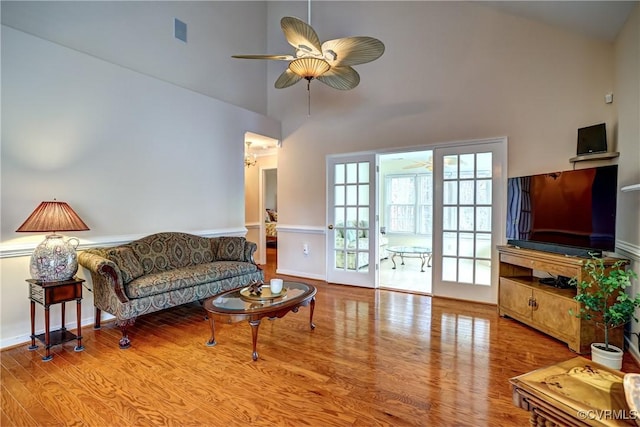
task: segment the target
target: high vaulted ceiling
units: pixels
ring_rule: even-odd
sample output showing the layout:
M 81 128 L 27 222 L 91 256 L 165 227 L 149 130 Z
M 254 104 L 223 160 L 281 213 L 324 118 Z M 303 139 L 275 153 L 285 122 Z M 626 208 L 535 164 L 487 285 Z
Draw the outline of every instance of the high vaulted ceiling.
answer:
M 568 29 L 595 38 L 608 41 L 613 41 L 623 26 L 632 11 L 640 2 L 636 1 L 489 1 L 484 4 L 503 10 L 508 13 L 525 17 L 544 22 L 548 24 Z

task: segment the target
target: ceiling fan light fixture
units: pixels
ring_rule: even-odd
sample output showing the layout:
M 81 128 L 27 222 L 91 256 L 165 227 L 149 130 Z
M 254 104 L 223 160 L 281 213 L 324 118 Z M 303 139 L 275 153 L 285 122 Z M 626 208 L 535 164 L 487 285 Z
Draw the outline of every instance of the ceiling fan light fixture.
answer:
M 278 78 L 275 83 L 276 88 L 281 89 L 291 86 L 304 78 L 309 82 L 315 78 L 331 87 L 341 90 L 349 90 L 355 88 L 360 82 L 360 75 L 351 67 L 373 61 L 380 57 L 385 52 L 385 45 L 379 40 L 368 36 L 347 37 L 326 41 L 322 44 L 315 31 L 310 25 L 295 17 L 282 17 L 281 22 L 281 27 L 287 41 L 294 49 L 294 55 L 233 55 L 232 58 L 249 59 L 282 60 L 291 61 L 288 67 Z
M 318 77 L 329 71 L 331 67 L 325 60 L 311 57 L 306 57 L 297 59 L 291 62 L 288 67 L 290 71 L 303 78 L 310 80 Z

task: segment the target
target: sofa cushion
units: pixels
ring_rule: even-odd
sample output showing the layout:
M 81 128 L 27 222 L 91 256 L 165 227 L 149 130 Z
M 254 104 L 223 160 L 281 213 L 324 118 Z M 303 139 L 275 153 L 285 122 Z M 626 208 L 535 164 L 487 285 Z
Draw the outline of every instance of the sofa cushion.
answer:
M 254 264 L 246 262 L 236 261 L 215 261 L 215 262 L 186 267 L 152 274 L 148 274 L 138 278 L 129 283 L 125 287 L 125 292 L 129 298 L 134 299 L 145 297 L 191 287 L 206 283 L 243 275 L 259 271 L 258 267 Z
M 211 246 L 210 239 L 185 233 L 165 232 L 148 236 L 133 242 L 130 244 L 140 261 L 144 270 L 144 274 L 151 274 L 203 263 L 208 263 L 214 261 L 214 253 Z
M 245 237 L 219 237 L 216 255 L 215 259 L 221 261 L 244 261 Z
M 116 264 L 120 270 L 122 277 L 123 283 L 128 283 L 144 274 L 144 270 L 140 262 L 130 247 L 124 246 L 108 249 L 107 256 L 108 259 Z

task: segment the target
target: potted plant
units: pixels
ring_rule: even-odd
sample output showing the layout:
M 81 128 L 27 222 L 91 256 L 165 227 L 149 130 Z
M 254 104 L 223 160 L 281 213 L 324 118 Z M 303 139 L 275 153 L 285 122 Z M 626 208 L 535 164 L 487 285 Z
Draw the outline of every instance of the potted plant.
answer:
M 604 343 L 591 343 L 592 360 L 615 369 L 620 369 L 622 365 L 623 350 L 609 343 L 609 333 L 611 329 L 625 325 L 632 319 L 638 321 L 635 315 L 635 311 L 640 305 L 640 294 L 632 297 L 626 293 L 625 289 L 631 285 L 631 278 L 637 278 L 636 272 L 625 268 L 627 261 L 620 260 L 607 267 L 603 258 L 593 258 L 585 262 L 585 271 L 588 277 L 580 282 L 575 277 L 570 281 L 578 287 L 578 292 L 574 299 L 582 304 L 577 314 L 570 310 L 571 314 L 586 320 L 594 320 L 596 326 L 604 329 Z

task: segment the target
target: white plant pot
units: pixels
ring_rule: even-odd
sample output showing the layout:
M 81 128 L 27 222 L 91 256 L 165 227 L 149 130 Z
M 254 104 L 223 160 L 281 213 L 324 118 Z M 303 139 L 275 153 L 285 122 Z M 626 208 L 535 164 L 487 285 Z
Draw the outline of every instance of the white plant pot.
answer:
M 609 344 L 609 351 L 604 350 L 605 343 L 591 343 L 591 355 L 592 361 L 611 368 L 619 370 L 622 368 L 623 350 L 613 345 Z

